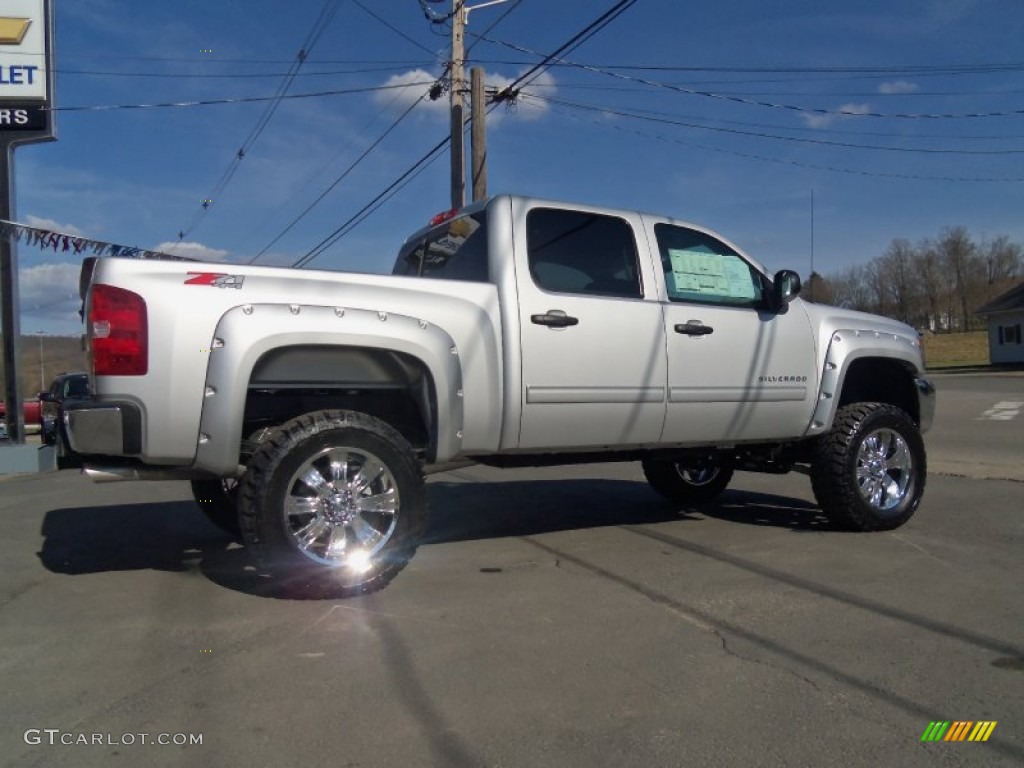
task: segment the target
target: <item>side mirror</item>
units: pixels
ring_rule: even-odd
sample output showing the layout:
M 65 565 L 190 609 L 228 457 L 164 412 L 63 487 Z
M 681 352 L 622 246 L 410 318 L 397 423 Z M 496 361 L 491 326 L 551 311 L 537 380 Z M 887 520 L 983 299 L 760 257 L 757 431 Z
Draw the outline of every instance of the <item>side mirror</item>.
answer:
M 47 391 L 39 392 L 38 399 L 43 402 L 54 402 L 54 398 L 51 392 Z
M 776 273 L 770 290 L 770 299 L 771 309 L 776 312 L 784 312 L 787 306 L 800 292 L 802 286 L 799 274 L 794 271 L 784 269 Z

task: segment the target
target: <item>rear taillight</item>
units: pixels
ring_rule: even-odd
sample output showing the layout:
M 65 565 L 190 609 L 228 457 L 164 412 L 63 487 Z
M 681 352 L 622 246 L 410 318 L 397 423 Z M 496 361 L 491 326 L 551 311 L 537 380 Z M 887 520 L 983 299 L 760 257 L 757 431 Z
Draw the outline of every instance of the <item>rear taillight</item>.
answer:
M 93 284 L 90 289 L 88 304 L 88 335 L 90 340 L 94 375 L 126 376 L 145 375 L 148 370 L 148 333 L 147 310 L 144 298 L 130 291 L 105 284 Z

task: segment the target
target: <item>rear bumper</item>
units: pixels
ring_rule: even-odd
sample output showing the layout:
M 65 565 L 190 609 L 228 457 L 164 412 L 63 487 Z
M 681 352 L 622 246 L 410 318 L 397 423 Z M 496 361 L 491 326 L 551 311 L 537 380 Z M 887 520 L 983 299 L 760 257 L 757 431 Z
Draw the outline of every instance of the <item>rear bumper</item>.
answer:
M 141 412 L 135 404 L 123 402 L 102 402 L 90 400 L 65 401 L 62 417 L 69 448 L 73 453 L 83 455 L 124 456 L 136 456 L 142 453 L 141 432 Z
M 919 409 L 919 428 L 922 433 L 928 431 L 932 426 L 936 404 L 936 389 L 930 380 L 923 378 L 915 378 L 915 383 L 918 395 Z

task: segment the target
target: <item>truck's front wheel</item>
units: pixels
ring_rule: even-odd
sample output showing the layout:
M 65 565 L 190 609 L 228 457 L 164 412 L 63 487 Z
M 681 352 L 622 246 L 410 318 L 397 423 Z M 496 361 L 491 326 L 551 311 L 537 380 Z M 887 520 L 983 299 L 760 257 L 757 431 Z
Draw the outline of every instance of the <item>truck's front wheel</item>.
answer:
M 851 404 L 839 409 L 832 430 L 823 440 L 811 468 L 812 487 L 816 498 L 826 516 L 845 527 L 861 531 L 894 530 L 911 518 L 918 507 L 924 490 L 926 475 L 926 457 L 922 438 L 916 425 L 904 411 L 891 405 L 876 402 Z
M 733 468 L 714 457 L 682 461 L 645 459 L 641 464 L 646 478 L 654 490 L 673 501 L 680 503 L 698 504 L 711 501 L 723 492 L 733 476 Z
M 402 435 L 381 420 L 357 412 L 323 411 L 301 416 L 285 424 L 256 449 L 239 487 L 243 539 L 263 567 L 282 580 L 340 597 L 382 587 L 409 561 L 422 535 L 426 520 L 426 502 L 422 473 L 414 451 Z

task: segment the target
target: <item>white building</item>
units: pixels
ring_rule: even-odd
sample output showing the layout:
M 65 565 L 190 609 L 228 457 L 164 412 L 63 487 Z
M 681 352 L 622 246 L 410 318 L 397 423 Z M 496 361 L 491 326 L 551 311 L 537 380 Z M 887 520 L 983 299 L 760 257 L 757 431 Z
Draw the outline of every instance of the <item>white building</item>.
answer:
M 1024 281 L 990 301 L 977 310 L 976 314 L 986 318 L 988 325 L 988 333 L 990 360 L 991 364 L 1001 364 L 1024 363 L 1024 339 L 1021 334 L 1024 327 Z

